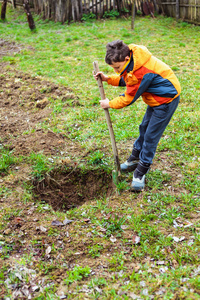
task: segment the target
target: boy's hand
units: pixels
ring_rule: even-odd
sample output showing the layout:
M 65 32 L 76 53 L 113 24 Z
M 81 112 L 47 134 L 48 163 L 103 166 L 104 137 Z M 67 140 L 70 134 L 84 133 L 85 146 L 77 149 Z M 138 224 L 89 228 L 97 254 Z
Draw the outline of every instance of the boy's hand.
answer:
M 109 77 L 102 72 L 97 72 L 96 75 L 93 71 L 93 75 L 96 81 L 98 78 L 99 77 L 100 77 L 102 81 L 107 81 Z
M 100 104 L 103 109 L 110 108 L 109 101 L 109 99 L 107 98 L 104 100 L 100 100 Z

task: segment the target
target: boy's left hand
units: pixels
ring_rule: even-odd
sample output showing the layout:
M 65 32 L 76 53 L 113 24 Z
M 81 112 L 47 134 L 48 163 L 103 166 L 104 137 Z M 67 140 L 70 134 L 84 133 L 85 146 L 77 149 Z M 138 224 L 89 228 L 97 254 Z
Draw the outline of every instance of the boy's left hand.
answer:
M 103 109 L 110 108 L 109 101 L 109 99 L 107 98 L 104 100 L 100 100 L 100 104 Z

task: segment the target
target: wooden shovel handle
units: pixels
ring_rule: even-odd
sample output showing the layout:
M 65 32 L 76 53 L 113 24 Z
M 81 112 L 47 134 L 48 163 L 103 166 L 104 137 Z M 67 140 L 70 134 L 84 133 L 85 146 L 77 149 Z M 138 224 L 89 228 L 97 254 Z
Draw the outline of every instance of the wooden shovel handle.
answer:
M 112 147 L 113 152 L 114 156 L 115 168 L 118 173 L 119 176 L 120 174 L 120 166 L 118 154 L 117 147 L 116 145 L 114 133 L 110 116 L 108 108 L 106 108 L 104 109 L 107 123 L 110 135 Z M 102 81 L 100 76 L 99 75 L 97 80 L 99 88 L 101 99 L 104 100 L 106 99 L 104 90 Z M 93 64 L 95 74 L 99 72 L 99 68 L 98 63 L 96 60 Z

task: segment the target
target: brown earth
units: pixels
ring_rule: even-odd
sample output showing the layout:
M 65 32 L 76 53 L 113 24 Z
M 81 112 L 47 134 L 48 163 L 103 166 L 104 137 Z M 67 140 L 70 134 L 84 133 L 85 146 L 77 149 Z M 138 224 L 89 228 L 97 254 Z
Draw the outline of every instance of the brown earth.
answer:
M 74 99 L 71 104 L 75 106 L 80 105 L 71 89 L 46 81 L 18 71 L 13 66 L 0 64 L 2 71 L 0 78 L 0 112 L 1 116 L 0 123 L 0 133 L 2 145 L 12 151 L 15 156 L 27 156 L 33 152 L 39 152 L 51 156 L 59 155 L 66 152 L 72 153 L 79 158 L 81 154 L 80 146 L 61 134 L 57 134 L 50 130 L 43 130 L 40 126 L 40 124 L 51 117 L 52 108 L 50 108 L 51 104 L 48 99 L 55 99 L 59 98 L 68 105 L 67 100 Z M 91 199 L 95 197 L 96 193 L 104 194 L 106 189 L 101 187 L 107 182 L 110 186 L 111 178 L 106 174 L 95 174 L 91 171 L 82 175 L 78 169 L 74 171 L 77 165 L 73 162 L 67 163 L 70 176 L 70 181 L 66 170 L 60 177 L 55 179 L 56 172 L 48 178 L 50 179 L 41 182 L 36 183 L 36 193 L 51 204 L 55 208 L 59 208 L 63 206 L 67 208 L 73 207 L 84 202 L 84 199 Z M 65 194 L 64 199 L 58 195 L 59 191 Z M 22 169 L 22 175 L 24 180 L 24 173 Z M 14 44 L 10 46 L 15 49 Z M 54 184 L 52 188 L 52 181 Z

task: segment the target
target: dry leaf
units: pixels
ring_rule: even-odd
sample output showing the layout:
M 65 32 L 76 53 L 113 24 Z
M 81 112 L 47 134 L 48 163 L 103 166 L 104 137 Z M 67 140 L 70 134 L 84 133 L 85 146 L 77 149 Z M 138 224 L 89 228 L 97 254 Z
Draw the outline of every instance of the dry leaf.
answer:
M 45 252 L 47 256 L 49 253 L 50 255 L 51 250 L 51 246 L 48 246 Z
M 61 226 L 65 225 L 61 222 L 57 220 L 53 220 L 55 221 L 52 221 L 51 225 L 56 226 Z
M 86 223 L 90 222 L 90 219 L 88 217 L 87 219 L 83 219 L 83 222 L 87 222 Z
M 142 298 L 134 293 L 132 291 L 129 295 L 131 299 L 138 300 L 142 300 Z
M 114 236 L 111 236 L 110 239 L 111 242 L 115 243 L 117 240 Z
M 132 237 L 133 244 L 138 244 L 140 241 L 140 237 L 136 235 L 133 235 L 133 239 Z
M 128 228 L 128 226 L 126 225 L 121 225 L 121 229 L 124 230 Z
M 66 218 L 63 222 L 64 225 L 66 225 L 74 221 L 72 220 L 70 220 Z
M 41 225 L 40 227 L 39 225 L 39 230 L 43 232 L 46 232 L 48 230 L 46 228 Z
M 179 238 L 177 237 L 172 237 L 175 242 L 177 242 L 177 243 L 182 241 L 185 240 L 185 237 L 183 236 Z

